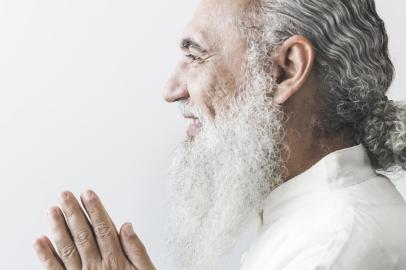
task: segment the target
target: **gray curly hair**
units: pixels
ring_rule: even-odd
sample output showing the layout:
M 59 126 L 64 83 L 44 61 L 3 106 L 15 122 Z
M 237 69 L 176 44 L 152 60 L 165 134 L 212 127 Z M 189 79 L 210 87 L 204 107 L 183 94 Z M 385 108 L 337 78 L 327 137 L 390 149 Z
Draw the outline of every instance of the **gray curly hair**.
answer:
M 390 171 L 401 169 L 406 170 L 406 106 L 387 99 L 386 93 L 393 80 L 394 68 L 388 54 L 388 39 L 384 24 L 376 11 L 374 0 L 258 0 L 253 2 L 244 20 L 244 34 L 247 39 L 248 47 L 257 52 L 256 56 L 261 63 L 269 63 L 272 56 L 272 52 L 287 39 L 294 35 L 300 35 L 306 37 L 313 43 L 316 54 L 314 68 L 319 84 L 317 95 L 320 99 L 320 106 L 315 128 L 326 136 L 334 134 L 349 128 L 355 132 L 355 142 L 364 144 L 376 170 Z

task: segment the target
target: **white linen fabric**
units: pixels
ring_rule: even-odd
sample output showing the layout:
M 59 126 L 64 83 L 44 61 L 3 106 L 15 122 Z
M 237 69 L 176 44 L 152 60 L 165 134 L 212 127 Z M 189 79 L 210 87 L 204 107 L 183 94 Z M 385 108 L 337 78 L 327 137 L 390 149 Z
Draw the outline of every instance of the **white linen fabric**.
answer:
M 258 232 L 258 236 L 249 249 L 242 257 L 241 270 L 387 270 L 406 270 L 406 204 L 401 195 L 389 179 L 376 173 L 371 165 L 365 147 L 358 145 L 331 153 L 304 172 L 281 185 L 270 194 L 266 201 L 263 214 L 263 223 Z

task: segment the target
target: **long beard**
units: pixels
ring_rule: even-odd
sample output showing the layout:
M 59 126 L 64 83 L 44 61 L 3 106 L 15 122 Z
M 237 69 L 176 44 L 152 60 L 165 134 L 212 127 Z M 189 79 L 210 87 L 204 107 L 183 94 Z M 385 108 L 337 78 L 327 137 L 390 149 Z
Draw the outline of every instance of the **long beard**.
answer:
M 216 115 L 216 119 L 213 123 L 205 122 L 199 134 L 192 140 L 186 141 L 178 151 L 174 160 L 171 170 L 170 197 L 170 213 L 168 233 L 168 246 L 171 253 L 180 265 L 181 269 L 196 270 L 206 270 L 217 269 L 221 257 L 232 249 L 241 234 L 254 218 L 262 209 L 264 200 L 273 188 L 281 183 L 281 161 L 282 113 L 267 94 L 270 90 L 257 73 L 257 77 L 249 79 L 249 85 L 244 86 L 239 92 L 243 94 L 236 98 L 228 110 Z

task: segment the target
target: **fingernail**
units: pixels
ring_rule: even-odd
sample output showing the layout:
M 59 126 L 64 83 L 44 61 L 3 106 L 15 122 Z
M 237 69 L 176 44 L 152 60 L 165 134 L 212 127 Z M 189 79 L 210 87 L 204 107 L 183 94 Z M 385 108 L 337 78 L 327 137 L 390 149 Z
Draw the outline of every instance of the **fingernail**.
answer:
M 45 254 L 43 249 L 45 248 L 43 243 L 42 241 L 43 237 L 41 237 L 34 242 L 33 246 L 37 254 L 37 255 L 40 260 L 45 262 L 47 259 L 47 258 L 46 254 Z
M 33 243 L 33 247 L 38 251 L 40 251 L 43 247 L 43 242 L 42 242 L 44 237 L 42 235 L 42 237 L 35 239 L 35 241 Z
M 70 196 L 70 195 L 68 191 L 63 191 L 65 192 L 61 192 L 60 195 L 60 201 L 61 203 L 66 202 L 69 200 Z
M 125 227 L 125 233 L 127 236 L 131 236 L 135 234 L 133 227 L 131 223 L 128 223 Z
M 87 200 L 91 200 L 94 196 L 94 192 L 90 190 L 88 190 L 84 192 L 84 199 Z
M 47 214 L 48 217 L 52 217 L 57 214 L 55 207 L 52 207 L 48 209 L 46 214 Z
M 35 250 L 40 250 L 41 246 L 41 245 L 40 241 L 42 241 L 38 238 L 34 240 L 32 244 L 32 246 L 33 246 Z

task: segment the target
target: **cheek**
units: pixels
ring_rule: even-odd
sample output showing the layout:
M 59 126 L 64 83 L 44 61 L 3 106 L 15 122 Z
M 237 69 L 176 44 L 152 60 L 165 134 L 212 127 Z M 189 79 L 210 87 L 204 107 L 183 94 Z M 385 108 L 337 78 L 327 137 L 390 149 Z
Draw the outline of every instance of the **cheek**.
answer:
M 187 87 L 189 92 L 190 99 L 191 103 L 201 109 L 206 117 L 210 119 L 214 119 L 215 115 L 213 100 L 213 94 L 214 90 L 213 88 L 214 82 L 213 84 L 214 79 L 209 72 L 201 72 L 193 74 L 189 79 Z
M 217 111 L 225 110 L 230 102 L 230 98 L 234 96 L 237 90 L 235 77 L 229 69 L 221 65 L 215 65 L 217 66 L 206 67 L 206 70 L 194 70 L 189 73 L 188 88 L 191 102 L 203 110 L 206 116 L 211 119 L 214 119 Z

